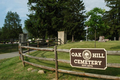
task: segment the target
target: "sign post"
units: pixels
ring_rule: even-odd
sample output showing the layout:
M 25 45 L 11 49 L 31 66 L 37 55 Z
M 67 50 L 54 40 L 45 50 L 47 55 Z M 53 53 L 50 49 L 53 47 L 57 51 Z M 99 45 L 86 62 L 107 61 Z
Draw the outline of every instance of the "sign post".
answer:
M 98 69 L 105 70 L 107 67 L 107 54 L 106 50 L 102 48 L 97 48 L 99 49 L 95 48 L 91 49 L 93 48 L 71 48 L 69 52 L 70 52 L 70 63 L 72 67 L 86 68 L 93 69 Z

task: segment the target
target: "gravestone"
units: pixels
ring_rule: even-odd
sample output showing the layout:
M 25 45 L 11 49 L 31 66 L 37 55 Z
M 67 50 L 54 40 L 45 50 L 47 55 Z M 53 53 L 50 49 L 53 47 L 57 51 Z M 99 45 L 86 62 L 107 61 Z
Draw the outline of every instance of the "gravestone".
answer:
M 65 31 L 58 31 L 58 42 L 59 40 L 58 44 L 66 44 L 67 40 L 67 33 L 66 35 Z
M 114 41 L 116 41 L 116 37 L 114 37 Z
M 27 38 L 27 34 L 26 34 L 22 33 L 24 34 L 19 34 L 19 43 L 21 43 L 26 42 Z
M 104 37 L 105 36 L 99 36 L 99 42 L 105 42 Z

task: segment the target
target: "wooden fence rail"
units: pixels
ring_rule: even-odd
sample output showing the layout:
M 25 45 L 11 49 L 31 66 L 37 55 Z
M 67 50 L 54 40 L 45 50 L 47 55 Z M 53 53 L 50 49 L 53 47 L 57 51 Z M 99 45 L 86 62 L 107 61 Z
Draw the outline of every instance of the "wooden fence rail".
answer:
M 61 39 L 57 38 L 52 38 L 48 39 L 45 39 L 33 41 L 28 41 L 20 43 L 22 44 L 23 47 L 23 45 L 26 46 L 32 46 L 39 47 L 48 46 L 59 45 L 57 44 L 61 45 L 62 41 L 61 43 Z
M 39 48 L 27 46 L 21 46 L 21 48 L 31 49 L 35 50 L 46 51 L 52 51 L 53 53 L 54 49 L 52 48 Z M 107 55 L 120 55 L 120 51 L 107 51 Z M 57 49 L 58 52 L 64 52 L 69 53 L 69 49 Z
M 57 59 L 57 52 L 67 52 L 68 54 L 69 50 L 70 49 L 57 49 L 55 46 L 53 50 L 53 48 L 39 48 L 35 47 L 23 46 L 19 45 L 19 48 L 21 59 L 24 67 L 26 62 L 28 64 L 30 65 L 42 68 L 47 69 L 53 71 L 57 72 L 56 73 L 56 77 L 55 75 L 56 79 L 57 80 L 58 80 L 58 76 L 57 73 L 59 72 L 72 74 L 85 76 L 99 78 L 110 79 L 114 79 L 118 80 L 119 79 L 120 80 L 120 77 L 105 75 L 95 74 L 89 73 L 79 72 L 66 70 L 58 69 L 58 62 L 66 63 L 70 64 L 70 61 L 68 60 Z M 42 51 L 51 51 L 55 53 L 55 58 L 44 58 L 32 56 L 25 54 L 22 53 L 22 48 L 31 49 Z M 54 61 L 56 65 L 55 64 L 55 68 L 45 66 L 36 64 L 34 63 L 29 62 L 24 60 L 24 56 L 35 59 L 41 60 Z M 120 64 L 112 63 L 108 63 L 107 66 L 109 67 L 120 68 Z M 111 54 L 109 54 L 108 52 L 108 55 L 116 55 L 114 54 L 109 53 Z M 117 53 L 117 55 L 120 55 L 120 54 Z

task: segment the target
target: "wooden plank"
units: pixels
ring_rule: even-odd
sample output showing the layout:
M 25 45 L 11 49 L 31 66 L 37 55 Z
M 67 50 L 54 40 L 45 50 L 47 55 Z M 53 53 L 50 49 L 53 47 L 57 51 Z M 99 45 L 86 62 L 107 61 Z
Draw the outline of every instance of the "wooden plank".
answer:
M 33 63 L 27 61 L 23 61 L 26 63 L 33 66 L 45 69 L 53 71 L 55 71 L 55 68 L 44 66 Z
M 69 53 L 69 49 L 57 49 L 58 52 L 65 52 Z
M 21 46 L 22 48 L 26 48 L 31 49 L 44 51 L 54 51 L 54 49 L 52 48 L 39 48 L 26 46 Z M 107 51 L 107 55 L 120 55 L 120 51 Z M 69 49 L 57 49 L 58 52 L 65 52 L 69 53 Z
M 55 59 L 53 58 L 45 58 L 32 56 L 25 54 L 21 54 L 24 56 L 35 59 L 42 60 L 51 61 L 55 61 Z M 70 64 L 70 62 L 71 61 L 67 60 L 58 59 L 58 62 L 66 63 Z
M 54 49 L 52 48 L 39 48 L 26 46 L 21 46 L 21 48 L 31 49 L 43 51 L 54 51 Z
M 48 58 L 36 57 L 25 54 L 21 54 L 23 55 L 30 58 L 42 60 L 53 61 L 54 61 L 56 60 L 52 58 Z
M 109 67 L 120 68 L 120 64 L 116 63 L 108 63 L 107 66 Z

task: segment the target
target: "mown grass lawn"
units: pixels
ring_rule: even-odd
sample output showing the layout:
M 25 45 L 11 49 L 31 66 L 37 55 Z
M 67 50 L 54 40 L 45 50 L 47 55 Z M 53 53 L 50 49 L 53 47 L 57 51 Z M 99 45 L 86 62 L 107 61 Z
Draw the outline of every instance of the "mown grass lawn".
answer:
M 63 49 L 77 48 L 95 48 L 95 42 L 93 41 L 86 41 L 88 42 L 84 41 L 82 42 L 75 42 L 63 45 L 59 46 L 58 47 L 58 48 Z M 120 50 L 120 41 L 112 41 L 104 42 L 100 42 L 96 41 L 96 48 L 105 48 L 107 50 L 113 50 L 111 51 L 118 50 L 116 51 Z
M 20 61 L 18 56 L 13 58 L 5 59 L 4 60 L 0 60 L 0 80 L 53 80 L 51 79 L 55 78 L 55 72 L 47 70 L 44 71 L 47 73 L 43 74 L 39 74 L 36 72 L 29 72 L 28 73 L 27 68 L 32 67 L 36 69 L 40 69 L 41 68 L 34 67 L 30 65 L 26 64 L 25 63 L 25 67 L 23 67 L 21 59 Z M 57 68 L 62 69 L 69 70 L 79 72 L 84 72 L 96 74 L 108 75 L 115 76 L 119 76 L 120 78 L 120 69 L 118 68 L 113 68 L 109 67 L 105 70 L 86 69 L 80 68 L 73 68 L 69 65 L 71 64 L 61 63 L 59 61 L 59 67 Z M 73 42 L 75 43 L 71 43 L 63 45 L 59 45 L 58 48 L 58 49 L 62 49 L 79 48 L 94 48 L 94 42 Z M 72 75 L 63 73 L 59 73 L 59 80 L 103 80 L 99 78 L 95 78 L 83 76 Z M 107 50 L 120 50 L 119 41 L 110 41 L 108 42 L 97 42 L 97 48 L 105 48 Z M 26 57 L 25 56 L 25 60 L 28 61 L 38 64 L 50 67 L 55 67 L 55 62 L 39 60 L 33 59 Z M 39 57 L 48 58 L 54 58 L 54 52 L 40 51 L 35 51 L 37 52 L 30 53 L 30 55 Z M 108 55 L 107 58 L 107 62 L 110 63 L 120 63 L 120 56 L 116 55 Z M 58 59 L 70 60 L 69 53 L 66 53 L 58 52 Z
M 43 70 L 43 69 L 39 68 L 26 64 L 24 68 L 20 59 L 19 61 L 19 57 L 15 57 L 13 58 L 12 58 L 0 60 L 0 80 L 53 80 L 55 77 L 55 72 L 53 71 L 45 70 L 44 69 L 45 72 L 45 74 L 38 74 L 37 72 L 33 72 L 27 71 L 28 68 L 32 68 L 40 70 Z M 66 74 L 62 73 L 58 73 L 59 77 L 59 80 L 97 80 L 93 78 L 89 78 L 81 76 Z M 49 63 L 48 65 L 50 65 Z M 54 65 L 53 63 L 52 65 Z M 101 80 L 100 78 L 99 80 Z

